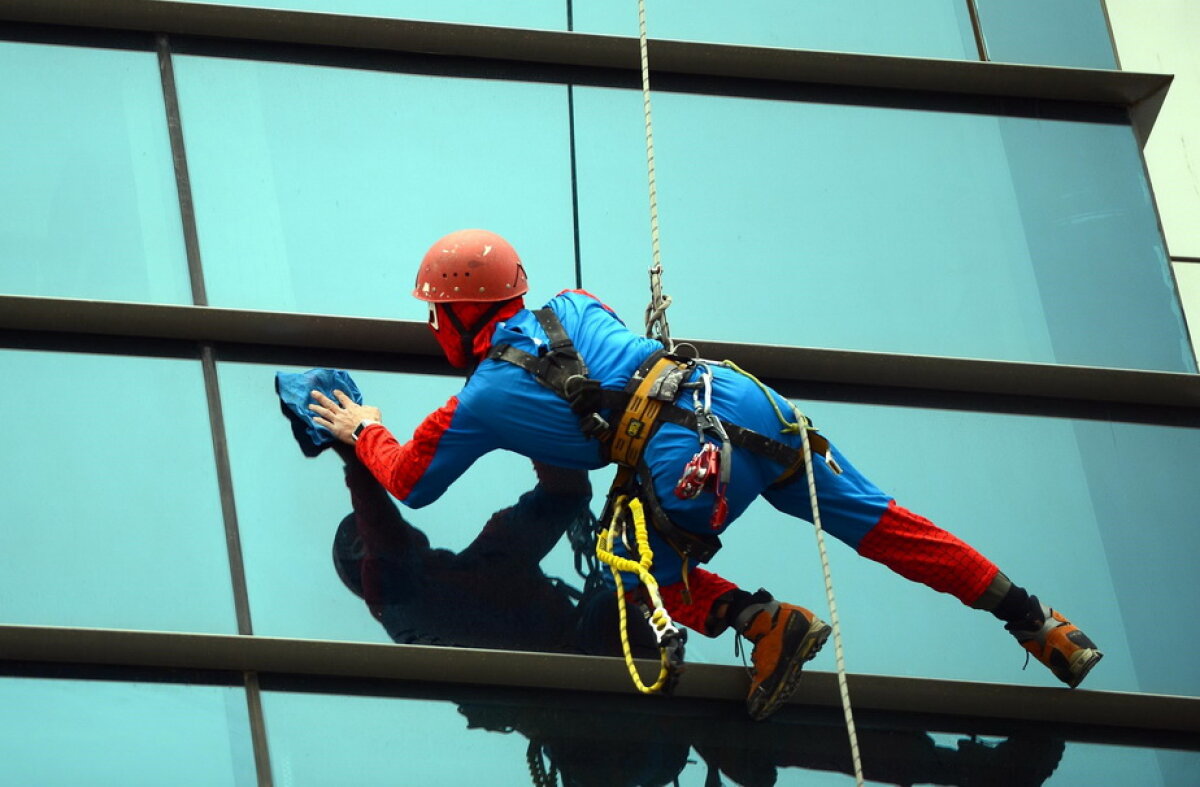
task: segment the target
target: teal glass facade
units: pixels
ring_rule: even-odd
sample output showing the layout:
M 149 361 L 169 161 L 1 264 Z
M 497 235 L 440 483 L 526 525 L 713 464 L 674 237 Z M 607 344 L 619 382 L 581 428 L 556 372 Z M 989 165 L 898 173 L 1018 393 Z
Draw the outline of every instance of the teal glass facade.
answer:
M 0 72 L 5 74 L 6 88 L 0 96 L 0 167 L 5 175 L 0 181 L 0 288 L 4 293 L 163 303 L 191 303 L 179 209 L 157 65 L 153 53 L 14 43 L 0 41 Z
M 833 348 L 1170 371 L 1195 371 L 1149 191 L 1123 187 L 1143 180 L 1139 149 L 1128 125 L 977 114 L 671 94 L 653 102 L 663 258 L 671 263 L 663 284 L 678 303 L 671 314 L 674 333 L 687 337 Z M 644 307 L 645 269 L 650 253 L 640 95 L 629 91 L 584 88 L 575 92 L 583 285 L 601 294 L 620 313 L 635 321 Z M 715 319 L 717 308 L 734 309 L 737 321 Z M 1160 271 L 1152 277 L 1130 276 L 1135 269 Z
M 424 321 L 424 306 L 408 296 L 415 262 L 439 234 L 468 225 L 498 230 L 521 251 L 537 305 L 562 288 L 586 287 L 640 329 L 650 254 L 641 94 L 619 79 L 514 76 L 496 64 L 343 66 L 336 51 L 313 57 L 192 40 L 170 59 L 184 149 L 172 150 L 160 59 L 148 37 L 141 48 L 32 42 L 13 33 L 0 47 L 0 268 L 0 295 L 191 306 L 193 274 L 214 311 Z M 1191 374 L 1197 372 L 1136 137 L 1123 110 L 1067 111 L 1052 102 L 896 100 L 847 86 L 841 93 L 767 98 L 692 91 L 653 94 L 663 260 L 675 337 L 863 352 Z M 393 639 L 333 569 L 330 547 L 352 503 L 337 456 L 302 457 L 279 410 L 272 375 L 319 365 L 344 366 L 400 437 L 457 390 L 462 380 L 397 348 L 394 360 L 296 346 L 267 319 L 253 347 L 162 338 L 131 325 L 120 342 L 96 339 L 62 306 L 63 340 L 0 332 L 0 366 L 15 403 L 31 398 L 39 413 L 14 420 L 1 457 L 0 625 L 119 629 L 386 644 Z M 820 759 L 802 740 L 841 745 L 841 722 L 788 708 L 752 757 L 729 743 L 751 735 L 728 708 L 685 706 L 727 738 L 665 713 L 685 731 L 644 747 L 663 720 L 621 699 L 607 725 L 555 701 L 408 687 L 393 697 L 321 692 L 278 680 L 260 692 L 236 674 L 222 685 L 22 675 L 0 676 L 0 782 L 255 784 L 262 772 L 251 743 L 257 723 L 275 784 L 530 783 L 534 761 L 601 782 L 704 784 L 711 772 L 740 785 L 773 770 L 780 784 L 845 783 L 845 762 Z M 974 544 L 1013 578 L 1081 623 L 1106 652 L 1087 689 L 1200 697 L 1198 662 L 1161 656 L 1196 650 L 1191 626 L 1162 627 L 1156 609 L 1179 621 L 1200 617 L 1200 595 L 1192 588 L 1200 437 L 1195 424 L 1006 412 L 843 401 L 832 395 L 798 402 L 825 434 L 896 500 Z M 850 673 L 1057 688 L 995 621 L 830 543 Z M 784 13 L 774 0 L 742 4 L 649 2 L 652 38 L 954 60 L 978 59 L 967 3 L 953 0 L 900 4 L 862 0 Z M 1046 783 L 1191 784 L 1200 774 L 1197 751 L 1052 739 L 888 727 L 880 718 L 864 724 L 865 736 L 887 734 L 867 763 L 869 779 L 968 783 L 972 775 L 1033 760 Z M 992 61 L 1115 69 L 1101 2 L 1016 4 L 977 2 Z M 735 525 L 710 568 L 736 583 L 820 610 L 826 596 L 810 527 L 759 502 Z M 598 2 L 338 3 L 279 0 L 256 7 L 624 36 L 636 35 L 636 10 Z M 528 460 L 500 452 L 485 457 L 435 505 L 401 515 L 447 554 L 464 551 L 488 521 L 538 482 Z M 548 585 L 583 588 L 575 553 L 563 538 L 540 564 Z M 692 634 L 687 655 L 693 664 L 740 665 L 729 634 L 714 641 Z M 589 742 L 620 727 L 627 773 L 588 758 Z M 92 771 L 40 756 L 38 750 L 76 749 Z M 612 471 L 590 475 L 597 513 Z M 188 206 L 179 203 L 180 154 L 186 154 Z M 832 647 L 812 667 L 833 670 Z
M 1103 0 L 1057 0 L 1053 2 L 1037 2 L 1033 0 L 976 0 L 989 58 L 1001 62 L 1055 65 L 1078 68 L 1108 69 L 1117 68 Z
M 537 784 L 538 775 L 555 768 L 565 783 L 686 785 L 721 784 L 844 785 L 850 778 L 848 757 L 839 754 L 846 736 L 834 717 L 786 712 L 773 721 L 768 734 L 751 723 L 701 709 L 685 719 L 655 710 L 638 715 L 619 705 L 600 708 L 572 705 L 550 697 L 518 703 L 468 691 L 437 698 L 336 697 L 271 690 L 263 695 L 273 751 L 279 753 L 285 785 L 321 785 L 347 780 L 366 785 L 394 784 L 398 778 L 423 783 Z M 867 719 L 860 729 L 865 775 L 869 784 L 965 784 L 995 782 L 1010 784 L 1154 783 L 1160 776 L 1158 756 L 1177 757 L 1178 774 L 1195 773 L 1200 757 L 1131 747 L 1065 742 L 1037 733 L 1008 736 L 976 736 L 898 727 L 885 720 Z M 397 738 L 392 731 L 402 728 L 411 732 Z M 605 742 L 597 752 L 597 737 Z
M 244 691 L 219 686 L 0 677 L 0 753 L 4 762 L 4 781 L 11 784 L 180 785 L 242 787 L 255 784 L 256 779 Z
M 210 304 L 217 306 L 391 318 L 416 315 L 408 296 L 412 274 L 407 261 L 429 244 L 429 227 L 437 227 L 434 237 L 464 225 L 493 227 L 527 247 L 531 274 L 544 282 L 540 296 L 552 296 L 554 283 L 573 279 L 567 90 L 564 86 L 395 74 L 182 56 L 175 58 L 182 114 L 187 132 L 197 221 Z
M 219 500 L 210 426 L 199 362 L 173 359 L 0 350 L 0 363 L 8 380 L 23 382 L 56 426 L 50 439 L 43 418 L 24 419 L 10 429 L 11 446 L 0 461 L 6 482 L 0 497 L 7 525 L 0 531 L 0 593 L 4 598 L 0 622 L 13 624 L 128 628 L 236 634 L 229 566 Z M 114 428 L 106 410 L 126 412 Z

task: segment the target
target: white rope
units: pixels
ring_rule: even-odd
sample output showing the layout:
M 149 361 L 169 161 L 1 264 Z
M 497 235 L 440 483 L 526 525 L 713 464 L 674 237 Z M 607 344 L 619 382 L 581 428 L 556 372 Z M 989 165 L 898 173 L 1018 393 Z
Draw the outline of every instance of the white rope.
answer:
M 834 595 L 831 572 L 820 517 L 810 441 L 806 426 L 807 420 L 793 404 L 792 409 L 799 423 L 815 534 L 823 572 L 835 649 L 835 661 L 842 706 L 849 739 L 856 783 L 860 787 L 864 784 L 860 752 L 849 694 L 839 616 Z
M 671 299 L 661 294 L 661 277 L 662 273 L 653 134 L 651 114 L 651 102 L 645 0 L 638 0 L 640 57 L 644 123 L 646 146 L 652 253 L 652 266 L 650 270 L 651 288 L 651 300 L 646 313 L 647 335 L 660 340 L 669 352 L 673 350 L 665 313 Z
M 661 262 L 651 105 L 645 0 L 638 0 L 640 57 L 647 163 L 653 265 L 650 272 L 652 294 L 646 317 L 647 335 L 651 335 L 657 326 L 659 339 L 669 351 L 673 349 L 664 310 L 670 305 L 670 298 L 661 294 Z M 808 432 L 804 425 L 808 422 L 793 405 L 801 434 L 815 533 L 823 571 L 835 648 L 835 656 L 841 700 L 850 743 L 856 785 L 862 786 L 864 781 L 857 735 L 849 696 L 839 618 L 833 589 L 831 573 L 820 519 Z

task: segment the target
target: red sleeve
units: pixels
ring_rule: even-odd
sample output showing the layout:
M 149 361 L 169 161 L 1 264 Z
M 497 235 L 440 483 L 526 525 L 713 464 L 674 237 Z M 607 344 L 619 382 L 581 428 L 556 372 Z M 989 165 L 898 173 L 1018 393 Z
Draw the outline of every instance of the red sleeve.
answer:
M 363 430 L 355 446 L 357 456 L 385 488 L 394 496 L 403 501 L 408 497 L 434 459 L 441 437 L 449 427 L 458 404 L 458 397 L 452 397 L 445 405 L 432 413 L 417 427 L 411 440 L 402 445 L 385 426 L 372 426 Z

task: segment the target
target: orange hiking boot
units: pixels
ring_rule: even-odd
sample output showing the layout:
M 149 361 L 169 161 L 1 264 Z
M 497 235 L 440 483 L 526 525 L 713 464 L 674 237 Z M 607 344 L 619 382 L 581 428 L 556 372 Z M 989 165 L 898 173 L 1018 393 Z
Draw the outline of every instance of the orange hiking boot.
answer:
M 765 604 L 755 604 L 743 613 L 746 625 L 737 627 L 743 636 L 753 643 L 751 682 L 747 702 L 748 714 L 755 720 L 765 719 L 779 708 L 794 692 L 798 685 L 803 664 L 815 656 L 831 633 L 831 627 L 808 610 L 798 606 L 772 601 Z
M 1035 609 L 1040 609 L 1040 615 L 1036 613 L 1026 620 L 1006 624 L 1006 628 L 1031 655 L 1049 668 L 1055 676 L 1072 688 L 1078 686 L 1103 655 L 1096 645 L 1083 632 L 1060 613 L 1039 602 L 1036 597 L 1029 597 Z

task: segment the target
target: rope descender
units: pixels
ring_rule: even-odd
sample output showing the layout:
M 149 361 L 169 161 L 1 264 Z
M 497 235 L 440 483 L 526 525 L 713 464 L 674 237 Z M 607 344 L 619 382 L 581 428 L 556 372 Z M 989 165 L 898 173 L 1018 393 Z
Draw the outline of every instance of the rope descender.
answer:
M 649 544 L 645 513 L 641 501 L 623 493 L 613 500 L 612 513 L 597 538 L 596 553 L 599 560 L 610 567 L 616 585 L 621 643 L 627 668 L 636 688 L 643 694 L 660 693 L 669 694 L 673 691 L 683 667 L 686 632 L 674 624 L 662 601 L 656 581 L 650 572 L 653 556 Z M 660 653 L 660 670 L 654 682 L 648 686 L 642 679 L 633 658 L 627 630 L 627 610 L 622 572 L 635 574 L 646 589 L 653 608 L 643 609 L 646 619 L 654 633 Z M 622 539 L 632 523 L 639 557 L 637 561 L 618 556 L 613 551 L 618 529 L 622 529 Z

